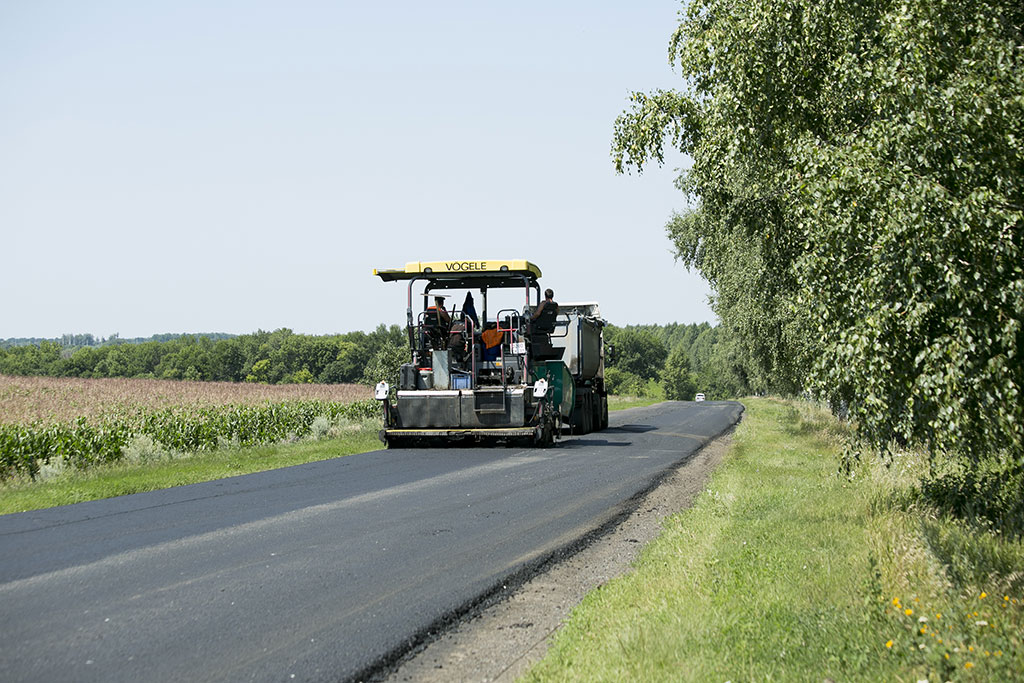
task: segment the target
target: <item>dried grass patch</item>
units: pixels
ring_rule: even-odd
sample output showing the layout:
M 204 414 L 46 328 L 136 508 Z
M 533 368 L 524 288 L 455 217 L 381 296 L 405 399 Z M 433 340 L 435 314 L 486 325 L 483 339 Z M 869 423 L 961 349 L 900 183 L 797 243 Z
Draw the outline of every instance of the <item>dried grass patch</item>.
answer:
M 91 420 L 104 415 L 136 407 L 158 409 L 181 406 L 203 407 L 225 405 L 247 405 L 294 400 L 316 400 L 346 402 L 372 398 L 370 387 L 353 384 L 305 384 L 273 385 L 242 383 L 113 378 L 94 379 L 10 376 L 0 374 L 0 423 L 25 424 L 34 422 L 67 423 L 81 417 Z

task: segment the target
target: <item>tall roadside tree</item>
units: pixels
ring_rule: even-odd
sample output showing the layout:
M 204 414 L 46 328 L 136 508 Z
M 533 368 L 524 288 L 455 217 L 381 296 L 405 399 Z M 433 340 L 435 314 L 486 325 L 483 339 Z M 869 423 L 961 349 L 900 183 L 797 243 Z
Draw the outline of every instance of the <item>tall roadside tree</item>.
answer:
M 684 90 L 632 94 L 633 106 L 617 120 L 612 154 L 619 171 L 662 162 L 666 143 L 689 155 L 693 164 L 677 181 L 695 208 L 670 219 L 667 229 L 682 262 L 699 269 L 715 289 L 714 307 L 735 346 L 732 351 L 753 390 L 793 391 L 807 389 L 849 408 L 865 438 L 877 448 L 894 439 L 924 443 L 934 452 L 958 453 L 973 459 L 992 452 L 1024 457 L 1024 253 L 1024 36 L 1024 4 L 1008 0 L 690 0 L 668 50 L 683 79 Z
M 878 446 L 891 437 L 922 440 L 934 450 L 964 453 L 974 459 L 1006 449 L 1024 457 L 1024 251 L 1024 6 L 1019 3 L 932 1 L 893 5 L 880 15 L 879 30 L 858 42 L 858 52 L 838 69 L 831 99 L 832 134 L 827 139 L 805 134 L 794 143 L 791 179 L 796 219 L 808 241 L 796 269 L 805 293 L 799 304 L 814 324 L 822 350 L 814 371 L 819 391 L 850 403 L 865 435 Z
M 697 390 L 696 381 L 693 375 L 686 349 L 678 345 L 668 356 L 661 374 L 661 379 L 666 399 L 673 400 L 692 400 Z

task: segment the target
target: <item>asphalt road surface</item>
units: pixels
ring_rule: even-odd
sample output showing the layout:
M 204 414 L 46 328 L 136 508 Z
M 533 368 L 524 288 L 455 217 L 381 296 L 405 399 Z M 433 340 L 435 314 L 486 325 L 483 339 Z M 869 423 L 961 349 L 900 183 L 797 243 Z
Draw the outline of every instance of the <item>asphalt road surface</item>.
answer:
M 380 451 L 200 484 L 0 517 L 0 679 L 11 681 L 346 680 L 366 674 L 403 651 L 426 631 L 624 512 L 630 500 L 739 419 L 743 407 L 731 402 L 671 403 L 613 413 L 608 431 L 566 439 L 552 449 L 460 448 Z

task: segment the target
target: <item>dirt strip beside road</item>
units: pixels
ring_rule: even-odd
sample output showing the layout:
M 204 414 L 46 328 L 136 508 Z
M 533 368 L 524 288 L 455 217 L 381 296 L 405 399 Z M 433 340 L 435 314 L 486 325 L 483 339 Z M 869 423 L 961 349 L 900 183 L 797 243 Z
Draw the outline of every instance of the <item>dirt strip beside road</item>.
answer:
M 513 681 L 544 655 L 551 639 L 572 609 L 590 591 L 627 572 L 643 547 L 661 533 L 663 519 L 690 506 L 698 493 L 703 489 L 710 474 L 721 461 L 731 441 L 731 430 L 709 443 L 646 495 L 635 510 L 618 525 L 570 557 L 553 564 L 512 592 L 507 598 L 469 615 L 401 662 L 385 680 L 390 682 L 409 681 L 443 682 L 452 681 Z

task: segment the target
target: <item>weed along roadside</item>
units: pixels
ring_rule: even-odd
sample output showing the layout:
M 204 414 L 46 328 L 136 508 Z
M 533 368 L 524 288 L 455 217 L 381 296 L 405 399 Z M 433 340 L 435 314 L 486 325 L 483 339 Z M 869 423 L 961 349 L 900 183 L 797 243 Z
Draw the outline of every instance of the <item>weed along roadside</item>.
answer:
M 666 519 L 662 535 L 644 550 L 632 571 L 588 594 L 554 638 L 546 657 L 527 673 L 523 681 L 590 680 L 1012 680 L 1024 670 L 1022 595 L 1024 544 L 960 522 L 925 502 L 917 491 L 926 463 L 914 453 L 897 454 L 887 468 L 880 460 L 864 460 L 846 477 L 837 470 L 847 429 L 820 408 L 796 401 L 750 398 L 730 451 L 693 507 Z
M 0 485 L 0 514 L 26 511 L 161 489 L 219 479 L 371 451 L 379 447 L 376 422 L 368 420 L 347 422 L 339 420 L 321 435 L 311 434 L 303 440 L 295 442 L 288 441 L 255 447 L 228 446 L 211 451 L 192 453 L 176 453 L 146 449 L 137 440 L 126 451 L 126 457 L 114 463 L 96 465 L 84 470 L 70 468 L 31 480 L 24 478 L 9 480 Z M 141 457 L 132 457 L 138 448 Z

